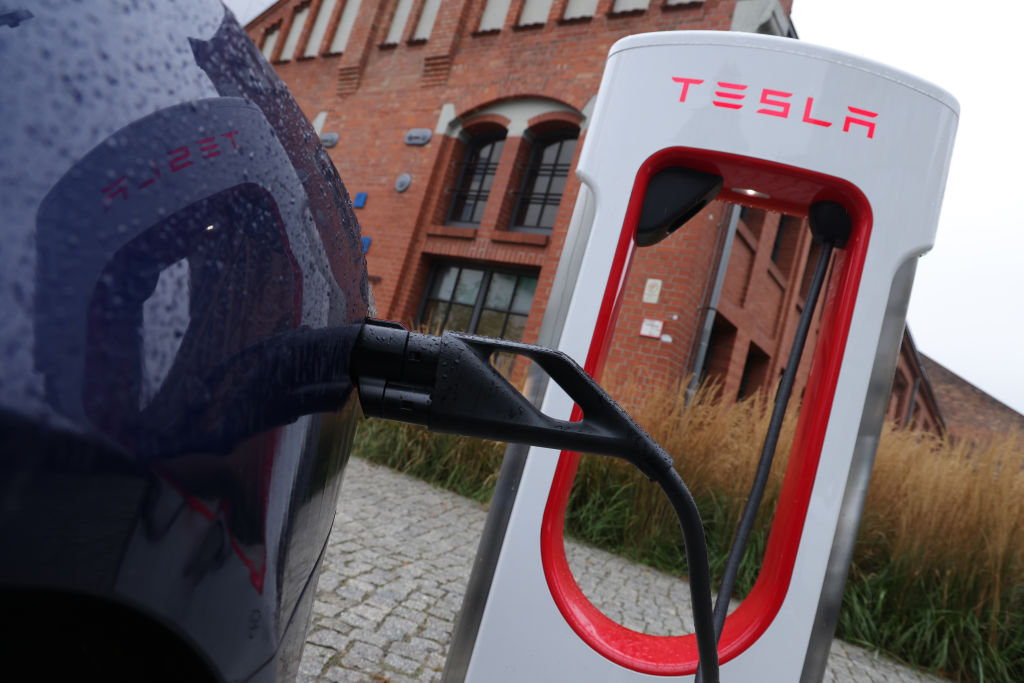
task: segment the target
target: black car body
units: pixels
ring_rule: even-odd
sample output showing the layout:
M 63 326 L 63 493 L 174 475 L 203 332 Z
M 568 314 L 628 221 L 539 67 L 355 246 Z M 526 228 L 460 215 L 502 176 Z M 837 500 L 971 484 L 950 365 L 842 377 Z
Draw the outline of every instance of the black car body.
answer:
M 370 296 L 358 227 L 341 179 L 293 99 L 228 11 L 212 0 L 140 3 L 93 1 L 32 3 L 0 13 L 0 64 L 5 74 L 0 110 L 0 573 L 0 620 L 6 673 L 38 680 L 99 675 L 98 680 L 291 680 L 296 672 L 323 552 L 354 430 L 356 399 L 347 380 L 348 346 L 368 312 Z M 279 390 L 284 378 L 265 372 L 263 360 L 286 339 L 305 337 L 332 328 L 332 396 L 344 398 L 342 411 L 309 415 Z M 291 373 L 325 360 L 290 352 Z

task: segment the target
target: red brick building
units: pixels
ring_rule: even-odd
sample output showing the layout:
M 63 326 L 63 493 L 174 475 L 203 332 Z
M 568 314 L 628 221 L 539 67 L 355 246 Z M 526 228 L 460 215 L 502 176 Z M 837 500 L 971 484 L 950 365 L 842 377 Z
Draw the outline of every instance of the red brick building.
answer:
M 927 380 L 928 387 L 946 419 L 945 426 L 949 434 L 956 438 L 970 439 L 984 444 L 995 436 L 1014 433 L 1020 436 L 1024 435 L 1024 416 L 925 355 L 920 354 L 920 362 Z
M 250 23 L 246 30 L 288 86 L 325 141 L 351 195 L 368 245 L 366 256 L 379 316 L 433 328 L 452 328 L 528 341 L 536 340 L 580 187 L 572 171 L 579 155 L 608 50 L 615 41 L 633 33 L 684 29 L 749 31 L 796 37 L 788 18 L 790 0 L 281 0 Z M 691 374 L 719 376 L 724 396 L 742 396 L 761 388 L 773 389 L 784 367 L 817 253 L 804 220 L 715 202 L 670 239 L 637 254 L 610 356 L 607 381 L 628 381 L 632 386 L 677 385 Z M 936 431 L 944 424 L 911 341 L 906 337 L 889 417 Z
M 956 415 L 961 408 L 956 402 L 940 401 L 936 389 L 931 380 L 933 368 L 939 368 L 945 372 L 949 372 L 918 352 L 909 331 L 905 331 L 899 361 L 894 379 L 887 411 L 887 419 L 901 427 L 914 428 L 943 434 L 952 426 L 946 423 L 946 415 Z M 985 393 L 973 388 L 980 393 Z

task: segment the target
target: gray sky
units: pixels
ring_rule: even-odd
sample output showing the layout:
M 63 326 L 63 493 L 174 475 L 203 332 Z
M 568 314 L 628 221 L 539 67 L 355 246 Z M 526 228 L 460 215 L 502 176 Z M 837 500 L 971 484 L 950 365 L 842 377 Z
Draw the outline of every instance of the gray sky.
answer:
M 243 26 L 254 18 L 265 9 L 273 4 L 274 0 L 222 0 L 234 13 L 239 21 Z
M 935 249 L 923 258 L 918 269 L 909 315 L 910 328 L 921 351 L 1018 411 L 1024 413 L 1024 368 L 1019 349 L 1024 330 L 1024 306 L 1018 297 L 1024 296 L 1024 205 L 1010 201 L 1016 192 L 1024 192 L 1024 123 L 1024 91 L 1015 77 L 1024 63 L 1019 30 L 1024 24 L 1024 2 L 1001 0 L 970 5 L 960 0 L 794 0 L 792 19 L 802 40 L 864 56 L 922 77 L 951 92 L 961 103 L 961 119 Z M 272 4 L 272 0 L 226 0 L 243 24 Z
M 961 103 L 961 116 L 935 249 L 920 260 L 908 317 L 910 327 L 920 350 L 1020 412 L 1024 412 L 1024 368 L 1020 348 L 1024 325 L 1024 229 L 1024 210 L 1010 199 L 1024 188 L 1024 136 L 1020 119 L 1024 98 L 1016 76 L 1024 62 L 1018 28 L 1024 23 L 1024 3 L 1009 0 L 972 4 L 947 0 L 794 0 L 792 18 L 801 39 L 868 57 L 920 76 L 951 92 Z

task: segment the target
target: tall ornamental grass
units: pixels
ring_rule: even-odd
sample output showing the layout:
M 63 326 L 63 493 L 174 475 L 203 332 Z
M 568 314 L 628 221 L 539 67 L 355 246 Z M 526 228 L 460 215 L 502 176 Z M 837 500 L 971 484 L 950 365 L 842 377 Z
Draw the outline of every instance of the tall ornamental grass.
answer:
M 883 431 L 836 635 L 963 681 L 1024 682 L 1024 439 L 1011 435 L 981 446 L 887 426 Z M 621 395 L 645 395 L 645 401 L 625 406 L 671 455 L 699 504 L 707 532 L 713 577 L 720 577 L 752 479 L 769 417 L 770 403 L 760 395 L 735 403 L 719 401 L 717 386 L 703 387 L 688 405 L 678 393 L 617 391 Z M 626 463 L 609 457 L 583 456 L 567 512 L 566 532 L 580 539 L 668 571 L 686 573 L 681 537 L 676 520 L 662 492 Z M 482 501 L 491 497 L 504 445 L 445 435 L 432 435 L 418 427 L 365 420 L 357 436 L 356 453 Z M 756 580 L 796 423 L 794 413 L 785 422 L 766 495 L 738 577 L 736 598 L 744 596 Z

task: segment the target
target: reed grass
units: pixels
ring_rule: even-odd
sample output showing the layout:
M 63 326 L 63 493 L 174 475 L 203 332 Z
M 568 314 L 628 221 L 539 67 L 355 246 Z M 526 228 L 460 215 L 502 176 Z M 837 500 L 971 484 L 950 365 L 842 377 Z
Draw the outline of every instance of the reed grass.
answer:
M 499 443 L 444 434 L 432 433 L 419 426 L 364 419 L 359 423 L 353 449 L 355 455 L 425 480 L 480 502 L 488 502 L 493 493 L 505 446 Z
M 962 681 L 1024 682 L 1024 438 L 1012 435 L 981 446 L 887 426 L 883 431 L 836 635 Z M 707 533 L 713 578 L 720 576 L 753 475 L 769 416 L 769 403 L 762 394 L 737 403 L 721 402 L 716 385 L 701 387 L 695 400 L 685 405 L 681 394 L 666 391 L 628 392 L 612 379 L 613 395 L 642 395 L 646 400 L 625 407 L 673 457 L 701 509 Z M 566 532 L 580 539 L 668 571 L 686 573 L 678 524 L 662 493 L 624 461 L 584 455 L 578 471 L 566 519 Z M 492 494 L 504 444 L 429 433 L 418 427 L 364 420 L 356 438 L 356 453 L 485 502 Z M 756 579 L 795 427 L 795 416 L 785 421 L 772 475 L 737 581 L 736 598 L 746 594 Z
M 1012 434 L 983 445 L 939 439 L 932 435 L 886 427 L 879 448 L 838 630 L 848 639 L 868 643 L 967 681 L 1024 681 L 1024 439 Z

